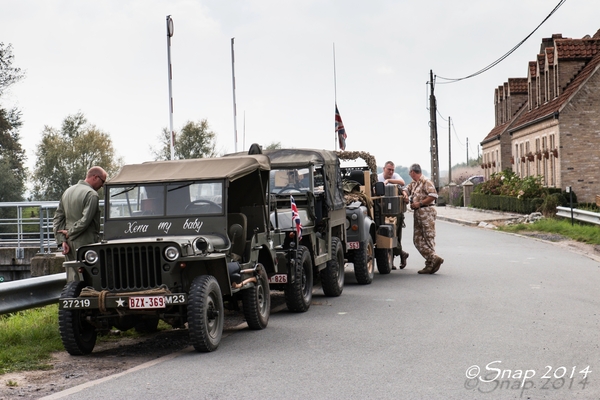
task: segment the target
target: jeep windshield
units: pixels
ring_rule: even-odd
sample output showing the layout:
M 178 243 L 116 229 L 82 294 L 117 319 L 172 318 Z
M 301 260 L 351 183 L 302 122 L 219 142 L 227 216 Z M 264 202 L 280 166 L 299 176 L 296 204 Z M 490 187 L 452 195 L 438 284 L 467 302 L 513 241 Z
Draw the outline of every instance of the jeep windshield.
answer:
M 158 183 L 129 185 L 111 185 L 107 187 L 109 200 L 107 217 L 110 219 L 135 218 L 142 216 L 155 217 L 193 215 L 223 215 L 223 190 L 225 184 L 221 181 L 183 182 Z
M 316 169 L 312 174 L 311 172 L 312 168 L 292 168 L 290 169 L 281 169 L 271 170 L 270 175 L 270 191 L 272 194 L 283 195 L 305 193 L 309 191 L 314 192 L 323 192 L 323 181 L 321 169 Z

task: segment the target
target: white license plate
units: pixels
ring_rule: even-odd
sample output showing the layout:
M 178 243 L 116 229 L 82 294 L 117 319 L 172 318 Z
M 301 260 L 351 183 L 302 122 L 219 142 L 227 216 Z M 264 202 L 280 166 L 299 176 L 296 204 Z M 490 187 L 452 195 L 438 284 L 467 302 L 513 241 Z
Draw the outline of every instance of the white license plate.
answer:
M 349 249 L 360 249 L 360 243 L 358 242 L 348 242 L 347 247 Z
M 287 274 L 276 274 L 269 278 L 269 283 L 282 284 L 288 283 L 287 282 Z
M 145 296 L 143 297 L 129 297 L 129 309 L 150 309 L 165 308 L 165 296 Z

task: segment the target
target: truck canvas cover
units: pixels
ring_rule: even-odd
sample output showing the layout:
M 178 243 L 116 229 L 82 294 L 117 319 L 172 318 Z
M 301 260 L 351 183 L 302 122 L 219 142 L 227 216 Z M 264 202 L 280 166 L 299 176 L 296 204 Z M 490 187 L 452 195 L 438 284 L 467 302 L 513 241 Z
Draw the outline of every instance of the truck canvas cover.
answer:
M 269 158 L 264 155 L 242 155 L 238 156 L 215 158 L 188 159 L 184 160 L 147 162 L 140 164 L 125 165 L 116 176 L 109 180 L 108 184 L 133 184 L 143 182 L 164 182 L 190 180 L 226 179 L 230 181 L 234 181 L 255 171 L 270 171 L 270 165 Z
M 271 169 L 296 168 L 306 167 L 310 165 L 315 166 L 322 166 L 325 179 L 325 197 L 328 208 L 332 210 L 337 210 L 345 207 L 345 203 L 342 184 L 339 159 L 334 151 L 313 149 L 279 149 L 277 150 L 266 150 L 262 152 L 271 159 Z

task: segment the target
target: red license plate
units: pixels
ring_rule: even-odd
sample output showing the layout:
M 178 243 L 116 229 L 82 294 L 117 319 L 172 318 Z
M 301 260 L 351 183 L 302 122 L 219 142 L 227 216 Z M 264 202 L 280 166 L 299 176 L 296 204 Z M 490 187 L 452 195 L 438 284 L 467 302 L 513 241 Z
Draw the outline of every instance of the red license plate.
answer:
M 288 283 L 287 282 L 287 274 L 276 274 L 269 278 L 269 283 L 282 284 Z
M 146 296 L 142 297 L 129 297 L 129 309 L 150 309 L 165 308 L 165 300 L 164 296 Z
M 358 242 L 348 242 L 347 247 L 349 249 L 360 249 L 360 243 Z

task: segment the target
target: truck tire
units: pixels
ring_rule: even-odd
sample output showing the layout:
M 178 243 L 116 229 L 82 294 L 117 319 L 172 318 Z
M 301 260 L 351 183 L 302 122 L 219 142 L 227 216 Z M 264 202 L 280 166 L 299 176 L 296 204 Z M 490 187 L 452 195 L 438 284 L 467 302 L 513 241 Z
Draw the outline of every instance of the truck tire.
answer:
M 70 355 L 82 355 L 91 353 L 95 345 L 97 336 L 97 332 L 95 327 L 87 322 L 84 314 L 85 310 L 77 310 L 73 309 L 67 310 L 60 308 L 58 314 L 59 330 L 62 342 L 65 349 Z M 81 281 L 73 281 L 68 283 L 63 289 L 60 298 L 71 298 L 78 297 L 85 286 L 85 282 Z
M 360 244 L 360 249 L 354 251 L 353 260 L 355 277 L 359 284 L 368 284 L 372 283 L 374 276 L 374 248 L 373 239 L 369 236 L 367 240 Z
M 259 267 L 259 275 L 257 278 L 257 282 L 254 286 L 243 291 L 243 310 L 246 321 L 250 329 L 255 330 L 260 330 L 266 328 L 270 315 L 271 301 L 269 287 L 268 277 L 264 268 L 261 264 Z
M 331 258 L 327 263 L 327 267 L 320 272 L 320 276 L 322 284 L 323 291 L 326 296 L 333 297 L 340 296 L 343 290 L 345 277 L 344 265 L 345 263 L 343 247 L 340 239 L 336 237 L 332 237 Z
M 376 257 L 377 267 L 380 274 L 388 274 L 391 272 L 393 264 L 393 249 L 375 249 L 375 253 Z
M 214 277 L 210 275 L 201 275 L 194 278 L 190 287 L 187 312 L 190 341 L 195 349 L 200 352 L 208 352 L 216 350 L 221 340 L 224 324 L 224 308 L 222 294 L 218 283 Z
M 294 269 L 295 279 L 293 283 L 286 284 L 284 290 L 285 299 L 288 310 L 295 312 L 304 312 L 308 310 L 312 300 L 313 278 L 313 267 L 308 248 L 304 246 L 299 246 L 297 252 L 296 262 Z

